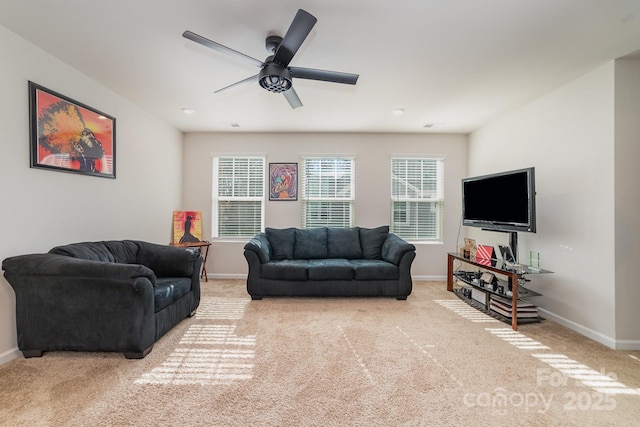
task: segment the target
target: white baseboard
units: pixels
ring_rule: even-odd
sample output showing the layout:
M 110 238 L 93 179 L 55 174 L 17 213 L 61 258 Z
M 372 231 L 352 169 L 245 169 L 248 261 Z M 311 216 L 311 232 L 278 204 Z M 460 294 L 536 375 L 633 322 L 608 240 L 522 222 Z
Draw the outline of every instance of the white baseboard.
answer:
M 248 279 L 246 274 L 217 274 L 213 273 L 215 274 L 207 274 L 207 278 L 212 280 L 219 279 L 240 279 L 244 280 Z
M 21 353 L 17 347 L 14 348 L 6 351 L 2 353 L 0 353 L 0 365 L 2 365 L 8 362 L 21 356 Z
M 219 279 L 238 279 L 247 280 L 247 274 L 217 274 L 213 273 L 211 274 L 207 274 L 207 278 L 212 280 Z M 447 278 L 446 276 L 412 276 L 412 281 L 442 281 L 446 282 Z
M 441 281 L 446 282 L 447 278 L 447 276 L 412 276 L 412 280 L 415 281 Z M 445 287 L 446 289 L 446 285 L 445 283 Z
M 618 350 L 640 350 L 640 340 L 616 340 L 616 345 L 615 349 Z
M 550 319 L 595 341 L 615 350 L 640 350 L 640 340 L 617 340 L 601 333 L 558 315 L 542 308 L 538 308 L 543 318 Z

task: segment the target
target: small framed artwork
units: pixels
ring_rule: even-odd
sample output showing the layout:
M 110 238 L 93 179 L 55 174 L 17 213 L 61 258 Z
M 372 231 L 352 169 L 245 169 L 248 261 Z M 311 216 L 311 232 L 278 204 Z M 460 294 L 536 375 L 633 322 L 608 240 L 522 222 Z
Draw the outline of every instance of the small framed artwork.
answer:
M 298 163 L 269 163 L 269 200 L 284 200 L 293 201 L 297 200 L 297 193 Z
M 202 241 L 202 216 L 200 211 L 173 211 L 173 234 L 172 245 L 186 245 L 196 243 Z
M 29 97 L 30 153 L 31 167 L 110 178 L 115 178 L 115 123 L 115 118 L 79 102 L 29 81 Z

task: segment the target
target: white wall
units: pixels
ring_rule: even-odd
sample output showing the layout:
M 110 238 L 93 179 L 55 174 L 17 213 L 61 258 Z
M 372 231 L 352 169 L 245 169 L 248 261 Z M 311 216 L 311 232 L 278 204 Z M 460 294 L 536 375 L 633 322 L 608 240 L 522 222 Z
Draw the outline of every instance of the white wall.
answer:
M 0 51 L 2 55 L 0 70 L 0 92 L 4 100 L 0 104 L 0 156 L 2 163 L 0 174 L 2 205 L 0 212 L 1 235 L 0 244 L 0 259 L 19 254 L 48 251 L 53 246 L 77 241 L 130 238 L 162 243 L 170 242 L 172 210 L 181 209 L 182 185 L 182 133 L 152 116 L 135 105 L 0 26 Z M 116 180 L 29 168 L 28 79 L 116 117 Z M 12 289 L 2 276 L 0 280 L 0 364 L 18 355 L 16 346 L 15 297 Z
M 184 180 L 184 209 L 200 210 L 203 214 L 203 235 L 211 236 L 211 205 L 212 155 L 227 153 L 261 153 L 266 155 L 267 162 L 301 162 L 300 154 L 355 154 L 356 210 L 356 225 L 366 227 L 390 224 L 390 159 L 392 154 L 445 155 L 445 244 L 417 244 L 417 256 L 412 267 L 413 278 L 434 279 L 444 279 L 446 275 L 446 252 L 455 250 L 461 209 L 460 180 L 467 172 L 467 137 L 463 135 L 414 134 L 410 135 L 380 134 L 229 134 L 193 133 L 185 135 Z M 213 242 L 207 266 L 208 275 L 222 277 L 246 277 L 247 265 L 243 255 L 245 240 L 240 242 Z M 272 227 L 299 227 L 301 223 L 301 202 L 266 201 L 266 225 Z
M 619 250 L 615 232 L 617 220 L 624 217 L 633 220 L 638 209 L 637 184 L 637 165 L 625 189 L 634 194 L 633 200 L 623 201 L 616 187 L 637 158 L 638 123 L 637 94 L 635 100 L 635 118 L 635 133 L 626 135 L 626 143 L 616 143 L 615 97 L 618 92 L 615 86 L 615 62 L 610 62 L 500 118 L 470 135 L 469 172 L 474 175 L 529 166 L 536 166 L 537 207 L 538 230 L 537 234 L 519 233 L 520 257 L 528 260 L 529 250 L 541 252 L 542 267 L 554 271 L 551 275 L 532 276 L 531 287 L 545 295 L 534 300 L 543 308 L 544 314 L 612 348 L 633 347 L 640 348 L 640 332 L 637 328 L 639 317 L 621 309 L 616 290 L 620 282 L 616 275 L 616 260 Z M 632 228 L 624 227 L 618 234 L 626 233 L 635 244 L 625 255 L 636 261 L 639 255 L 637 244 L 638 226 Z M 505 236 L 473 230 L 469 233 L 482 242 L 505 241 Z M 633 305 L 637 303 L 638 291 L 627 288 L 627 295 L 635 297 Z M 613 157 L 620 147 L 624 155 Z M 624 335 L 619 335 L 618 330 L 625 330 Z
M 640 222 L 637 217 L 640 210 L 640 170 L 638 166 L 640 159 L 640 60 L 616 60 L 615 66 L 615 231 L 616 325 L 616 337 L 622 347 L 630 347 L 640 339 L 639 332 L 640 317 L 638 307 L 640 300 L 640 286 L 637 263 L 640 252 Z

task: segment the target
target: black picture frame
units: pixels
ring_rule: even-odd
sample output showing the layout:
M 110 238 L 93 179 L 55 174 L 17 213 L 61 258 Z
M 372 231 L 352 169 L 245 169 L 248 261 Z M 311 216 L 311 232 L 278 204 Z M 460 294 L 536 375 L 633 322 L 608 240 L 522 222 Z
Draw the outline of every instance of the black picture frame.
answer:
M 115 179 L 116 163 L 116 119 L 96 109 L 33 82 L 28 81 L 29 97 L 30 167 Z
M 269 200 L 274 201 L 297 201 L 298 191 L 298 163 L 269 163 L 269 178 L 268 182 L 269 188 Z

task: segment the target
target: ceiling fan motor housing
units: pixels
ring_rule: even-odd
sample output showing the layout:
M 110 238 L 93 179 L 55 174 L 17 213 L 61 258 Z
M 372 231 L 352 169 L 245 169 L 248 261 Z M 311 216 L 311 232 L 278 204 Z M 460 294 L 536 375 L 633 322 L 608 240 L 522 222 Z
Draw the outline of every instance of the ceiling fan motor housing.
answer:
M 289 69 L 273 62 L 266 62 L 265 66 L 262 69 L 259 74 L 259 82 L 260 86 L 269 91 L 275 93 L 281 93 L 289 90 L 292 86 L 292 82 Z

